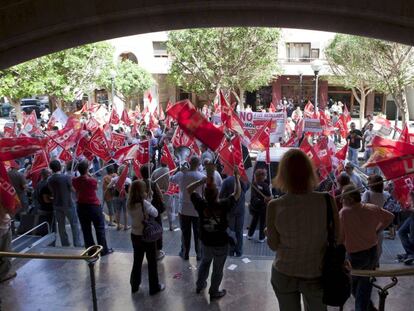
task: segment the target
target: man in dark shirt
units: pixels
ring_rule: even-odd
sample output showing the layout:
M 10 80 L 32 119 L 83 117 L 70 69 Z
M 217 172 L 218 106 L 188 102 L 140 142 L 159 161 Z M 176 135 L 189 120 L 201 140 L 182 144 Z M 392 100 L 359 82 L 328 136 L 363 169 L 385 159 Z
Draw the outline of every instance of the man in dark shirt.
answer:
M 72 190 L 73 192 L 71 177 L 61 173 L 62 168 L 60 163 L 57 159 L 50 162 L 49 166 L 53 173 L 48 180 L 48 186 L 52 194 L 53 200 L 53 207 L 58 226 L 59 234 L 62 246 L 70 246 L 70 244 L 66 230 L 66 217 L 70 224 L 72 232 L 74 246 L 78 247 L 82 246 L 80 238 L 79 222 L 78 218 L 72 197 Z
M 355 123 L 351 121 L 350 128 L 351 126 L 351 130 L 349 133 L 347 137 L 347 141 L 349 145 L 348 154 L 348 160 L 354 164 L 354 165 L 359 166 L 358 163 L 358 152 L 361 147 L 361 143 L 363 134 L 360 130 L 356 129 Z
M 199 215 L 200 220 L 200 239 L 202 243 L 202 258 L 198 273 L 198 277 L 196 285 L 196 292 L 199 293 L 206 287 L 211 263 L 214 259 L 211 281 L 211 285 L 209 291 L 210 299 L 218 299 L 226 295 L 226 290 L 219 290 L 220 285 L 223 275 L 223 270 L 228 252 L 228 236 L 226 231 L 228 226 L 227 219 L 227 214 L 233 207 L 240 196 L 240 183 L 238 171 L 236 167 L 234 173 L 236 182 L 234 193 L 227 198 L 218 200 L 218 191 L 214 181 L 214 169 L 207 170 L 207 177 L 188 185 L 187 190 L 191 197 L 191 201 Z M 205 184 L 204 199 L 195 191 L 198 187 Z

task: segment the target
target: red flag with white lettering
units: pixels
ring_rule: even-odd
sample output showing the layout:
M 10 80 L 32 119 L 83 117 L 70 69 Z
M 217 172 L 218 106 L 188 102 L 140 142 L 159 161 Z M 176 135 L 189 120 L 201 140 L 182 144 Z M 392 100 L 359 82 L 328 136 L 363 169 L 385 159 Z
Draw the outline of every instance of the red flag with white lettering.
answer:
M 132 124 L 127 111 L 128 110 L 124 109 L 121 116 L 121 120 L 123 121 L 125 125 L 130 126 Z
M 348 150 L 348 142 L 347 144 L 343 146 L 340 150 L 336 152 L 335 157 L 340 160 L 344 160 L 343 161 L 347 158 L 346 157 Z
M 240 137 L 236 136 L 230 141 L 224 140 L 217 152 L 224 167 L 223 170 L 226 175 L 232 176 L 233 174 L 234 166 L 238 166 L 241 178 L 246 181 L 248 180 L 247 175 L 245 170 Z
M 30 114 L 25 117 L 23 117 L 23 123 L 22 132 L 24 132 L 26 134 L 32 134 L 34 133 L 41 134 L 41 132 L 37 125 L 37 118 L 35 110 L 33 110 Z
M 119 116 L 116 110 L 117 109 L 112 108 L 112 111 L 110 117 L 109 124 L 119 124 L 120 120 Z
M 38 151 L 34 156 L 33 164 L 32 165 L 31 170 L 31 174 L 34 174 L 42 170 L 43 169 L 47 169 L 49 165 L 49 160 L 48 156 L 44 150 L 40 150 L 42 151 Z
M 98 129 L 93 135 L 89 141 L 89 143 L 88 150 L 106 162 L 110 160 L 111 156 L 109 151 L 111 150 L 110 146 L 102 130 Z
M 0 139 L 0 161 L 4 161 L 16 159 L 34 154 L 36 151 L 45 149 L 46 146 L 49 139 L 45 138 L 21 137 L 15 138 L 4 138 Z
M 175 169 L 176 167 L 176 165 L 170 152 L 167 145 L 165 143 L 162 150 L 162 155 L 160 161 L 161 163 L 165 163 L 168 167 L 170 171 Z M 173 172 L 169 173 L 172 174 Z
M 175 131 L 171 141 L 173 146 L 176 148 L 182 146 L 190 147 L 193 143 L 194 141 L 194 137 L 191 137 L 186 134 L 180 127 L 177 127 Z
M 221 122 L 228 128 L 232 128 L 231 115 L 232 115 L 231 110 L 232 110 L 230 106 L 227 102 L 221 90 L 219 92 L 220 107 L 221 115 Z
M 270 119 L 259 129 L 251 140 L 250 147 L 252 149 L 256 149 L 265 150 L 266 152 L 266 163 L 269 164 L 270 162 L 270 130 L 273 119 Z
M 124 146 L 126 140 L 126 136 L 122 134 L 116 132 L 112 132 L 111 135 L 112 148 L 117 150 L 118 149 Z
M 86 128 L 93 133 L 94 132 L 100 127 L 100 124 L 99 123 L 95 118 L 91 117 L 86 124 Z
M 305 137 L 302 141 L 302 142 L 299 148 L 304 152 L 305 152 L 310 159 L 311 159 L 315 166 L 315 167 L 319 167 L 319 166 L 321 163 L 317 153 L 312 145 L 310 145 L 310 144 L 307 137 Z
M 176 119 L 181 128 L 185 132 L 189 135 L 193 136 L 199 140 L 207 146 L 212 150 L 215 151 L 219 146 L 224 137 L 224 132 L 216 127 L 211 123 L 193 106 L 189 100 L 185 100 L 177 103 L 166 113 L 170 113 L 173 117 L 173 114 L 177 116 Z M 175 113 L 178 111 L 178 114 Z
M 10 180 L 3 162 L 1 160 L 0 162 L 0 202 L 3 208 L 12 214 L 14 214 L 20 206 L 20 202 L 18 198 L 15 190 Z

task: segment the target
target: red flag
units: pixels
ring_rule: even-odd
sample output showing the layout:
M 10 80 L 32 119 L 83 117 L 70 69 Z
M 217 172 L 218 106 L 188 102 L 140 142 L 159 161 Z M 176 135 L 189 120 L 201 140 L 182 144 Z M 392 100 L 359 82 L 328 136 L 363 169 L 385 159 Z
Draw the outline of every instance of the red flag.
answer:
M 317 153 L 312 145 L 310 145 L 310 144 L 307 137 L 305 137 L 302 141 L 301 146 L 300 144 L 300 149 L 307 154 L 307 156 L 311 159 L 317 169 L 321 163 Z
M 161 103 L 158 103 L 156 110 L 154 112 L 154 116 L 159 120 L 165 120 L 165 114 L 162 108 L 162 107 Z
M 238 166 L 241 178 L 244 180 L 248 180 L 245 170 L 244 165 L 244 161 L 242 152 L 241 143 L 240 137 L 236 136 L 230 141 L 225 140 L 218 151 L 218 154 L 223 165 L 224 166 L 223 170 L 228 176 L 233 175 L 234 166 Z
M 162 162 L 160 163 L 165 163 L 168 167 L 170 171 L 175 169 L 176 167 L 176 165 L 170 152 L 166 144 L 164 144 L 162 151 L 162 155 L 160 161 Z M 172 174 L 173 172 L 169 173 Z
M 269 112 L 274 113 L 272 112 L 276 112 L 276 108 L 274 104 L 273 105 L 273 100 L 269 105 Z
M 16 159 L 34 154 L 36 151 L 44 149 L 46 147 L 48 140 L 47 138 L 20 137 L 16 138 L 4 138 L 0 139 L 0 161 L 4 161 Z
M 149 110 L 147 105 L 146 108 L 145 106 L 141 114 L 141 118 L 144 119 L 147 114 L 148 112 L 149 114 Z
M 411 144 L 414 144 L 414 134 L 410 133 L 407 124 L 406 124 L 401 132 L 399 137 L 399 141 Z
M 304 120 L 302 117 L 296 124 L 295 129 L 296 135 L 298 138 L 299 140 L 302 136 L 304 131 Z
M 140 142 L 137 146 L 139 146 L 138 147 L 135 160 L 142 164 L 148 163 L 149 161 L 149 142 L 148 140 Z
M 23 124 L 22 133 L 24 130 L 24 132 L 29 134 L 36 133 L 41 133 L 40 129 L 38 129 L 37 122 L 37 118 L 35 110 L 33 110 L 29 115 L 23 118 Z
M 151 92 L 149 92 L 147 96 L 148 99 L 151 104 L 153 98 Z
M 133 165 L 133 169 L 137 178 L 141 179 L 142 177 L 140 171 L 140 167 L 141 169 L 142 164 L 135 160 L 132 161 Z
M 71 154 L 69 154 L 71 153 L 65 150 L 62 150 L 62 151 L 58 157 L 61 160 L 65 162 L 67 162 L 73 160 L 73 158 Z
M 266 163 L 269 164 L 270 162 L 270 132 L 271 124 L 273 121 L 273 119 L 270 119 L 259 129 L 251 140 L 250 147 L 251 149 L 255 149 L 266 150 Z
M 343 116 L 344 118 L 343 120 L 346 125 L 350 122 L 351 122 L 352 119 L 346 104 L 344 106 L 343 113 L 341 117 Z
M 16 133 L 16 121 L 15 123 L 14 121 L 12 126 L 6 125 L 4 127 L 4 138 L 12 138 L 17 136 Z
M 379 136 L 375 136 L 371 142 L 373 152 L 370 158 L 364 166 L 368 167 L 377 165 L 378 162 L 381 161 L 396 157 L 402 157 L 408 155 L 414 154 L 414 145 L 408 144 L 403 142 L 395 141 L 385 138 Z
M 223 124 L 228 128 L 232 128 L 231 119 L 231 114 L 232 116 L 231 109 L 231 108 L 227 102 L 221 90 L 219 92 L 220 106 L 221 114 L 221 118 L 222 124 Z
M 129 126 L 131 125 L 131 121 L 129 117 L 128 112 L 127 113 L 126 109 L 124 109 L 121 116 L 121 120 L 123 121 L 125 125 Z
M 138 128 L 139 127 L 138 123 L 134 120 L 133 126 L 131 130 L 131 136 L 133 137 L 137 137 L 135 136 L 139 133 Z
M 309 100 L 307 104 L 306 104 L 304 108 L 304 112 L 305 118 L 313 118 L 314 112 L 314 106 Z
M 336 122 L 334 125 L 337 129 L 338 127 L 341 137 L 346 138 L 348 133 L 347 123 L 343 121 L 342 115 Z
M 78 144 L 75 155 L 78 157 L 83 154 L 89 161 L 93 160 L 94 156 L 89 150 L 88 147 L 89 147 L 89 143 L 87 139 L 85 137 L 81 137 Z
M 157 129 L 158 127 L 158 123 L 159 123 L 158 121 L 152 113 L 150 113 L 148 128 L 152 131 Z
M 137 150 L 138 150 L 138 145 L 134 144 L 135 145 L 131 145 L 125 146 L 121 148 L 114 153 L 113 158 L 114 159 L 121 163 L 123 163 L 123 162 L 135 159 Z
M 63 149 L 67 150 L 72 147 L 76 145 L 80 139 L 82 135 L 82 126 L 79 120 L 73 117 L 70 117 L 67 122 L 65 126 L 62 130 L 45 132 L 48 137 L 50 138 L 47 149 L 47 152 L 50 152 L 55 149 L 59 144 Z
M 120 120 L 118 113 L 117 114 L 116 109 L 112 108 L 112 111 L 110 117 L 109 124 L 119 124 Z
M 172 117 L 168 114 L 167 114 L 165 119 L 165 123 L 167 127 L 170 127 L 171 122 L 173 121 Z M 167 111 L 174 105 L 170 102 L 172 101 L 168 101 L 166 108 L 166 112 Z
M 177 121 L 180 126 L 187 134 L 195 137 L 207 146 L 214 151 L 218 148 L 224 136 L 223 130 L 222 131 L 206 120 L 204 116 L 193 106 L 189 100 L 185 100 L 177 103 L 167 112 L 168 114 L 171 110 L 171 116 L 176 115 L 175 114 L 178 109 Z
M 128 175 L 129 169 L 129 165 L 125 165 L 120 176 L 119 176 L 115 186 L 116 188 L 119 192 L 121 196 L 121 197 L 125 196 L 125 185 L 126 179 Z
M 86 124 L 87 131 L 88 130 L 92 132 L 92 133 L 96 131 L 99 127 L 100 126 L 98 122 L 95 118 L 91 117 Z
M 2 207 L 12 214 L 14 214 L 19 207 L 20 203 L 15 190 L 10 180 L 3 162 L 0 161 L 0 200 Z
M 347 158 L 346 157 L 348 150 L 348 142 L 347 144 L 343 146 L 340 150 L 336 152 L 335 157 L 340 160 L 344 160 L 343 161 Z
M 186 134 L 180 127 L 177 127 L 175 131 L 171 141 L 173 146 L 176 148 L 182 146 L 190 147 L 194 141 L 194 137 L 191 137 Z
M 49 165 L 49 160 L 47 155 L 45 151 L 43 149 L 35 154 L 33 162 L 31 169 L 31 174 L 34 174 L 42 170 L 43 169 L 47 169 Z
M 295 136 L 291 136 L 288 141 L 287 140 L 284 144 L 280 145 L 283 147 L 294 147 L 296 145 L 297 141 L 297 137 Z
M 102 130 L 98 129 L 93 135 L 89 141 L 89 143 L 88 150 L 106 162 L 110 160 L 111 158 L 110 151 L 111 149 L 109 144 Z
M 126 140 L 126 136 L 122 134 L 116 132 L 112 132 L 111 135 L 112 148 L 114 149 L 118 149 L 124 146 Z

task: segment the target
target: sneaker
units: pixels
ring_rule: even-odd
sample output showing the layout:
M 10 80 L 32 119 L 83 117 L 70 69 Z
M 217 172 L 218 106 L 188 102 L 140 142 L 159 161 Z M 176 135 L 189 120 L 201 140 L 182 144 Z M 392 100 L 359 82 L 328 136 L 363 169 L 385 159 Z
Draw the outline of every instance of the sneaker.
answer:
M 131 286 L 131 293 L 133 294 L 139 291 L 140 286 L 139 285 L 137 286 Z
M 407 257 L 404 261 L 403 261 L 405 265 L 412 265 L 414 262 L 414 256 L 412 255 L 408 256 Z
M 101 257 L 111 254 L 114 252 L 113 248 L 108 248 L 106 252 L 102 252 L 101 255 Z
M 17 274 L 16 272 L 11 272 L 7 273 L 1 280 L 0 278 L 0 283 L 5 282 L 14 278 L 18 275 Z
M 260 239 L 259 238 L 258 243 L 264 243 L 265 241 L 265 239 Z
M 157 261 L 161 261 L 165 256 L 165 252 L 161 250 L 159 250 L 157 256 Z
M 108 227 L 114 227 L 117 225 L 115 223 L 111 222 L 109 222 L 108 225 Z
M 408 254 L 404 253 L 405 254 L 399 254 L 397 255 L 397 259 L 401 262 L 405 260 L 406 258 L 407 260 Z
M 248 235 L 247 236 L 247 240 L 252 240 L 253 237 Z
M 165 290 L 165 285 L 161 283 L 160 282 L 158 290 L 154 291 L 155 292 L 150 292 L 151 297 L 152 296 L 155 295 L 160 292 Z
M 215 293 L 210 293 L 210 298 L 211 300 L 218 299 L 219 299 L 225 296 L 226 294 L 226 290 L 224 289 L 222 290 L 221 290 Z

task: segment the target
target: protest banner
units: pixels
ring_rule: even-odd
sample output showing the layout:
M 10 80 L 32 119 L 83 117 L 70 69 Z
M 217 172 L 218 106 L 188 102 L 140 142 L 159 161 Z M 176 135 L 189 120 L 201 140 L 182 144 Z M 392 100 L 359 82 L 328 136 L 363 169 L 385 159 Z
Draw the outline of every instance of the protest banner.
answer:
M 322 128 L 321 124 L 320 119 L 318 119 L 304 118 L 304 132 L 317 133 L 321 133 L 323 129 Z
M 269 120 L 273 119 L 270 125 L 270 143 L 278 143 L 280 138 L 283 138 L 285 130 L 286 116 L 286 112 L 267 113 L 269 112 L 261 112 L 239 111 L 238 115 L 244 126 L 244 129 L 248 131 L 251 135 L 253 137 L 259 129 L 261 129 Z

